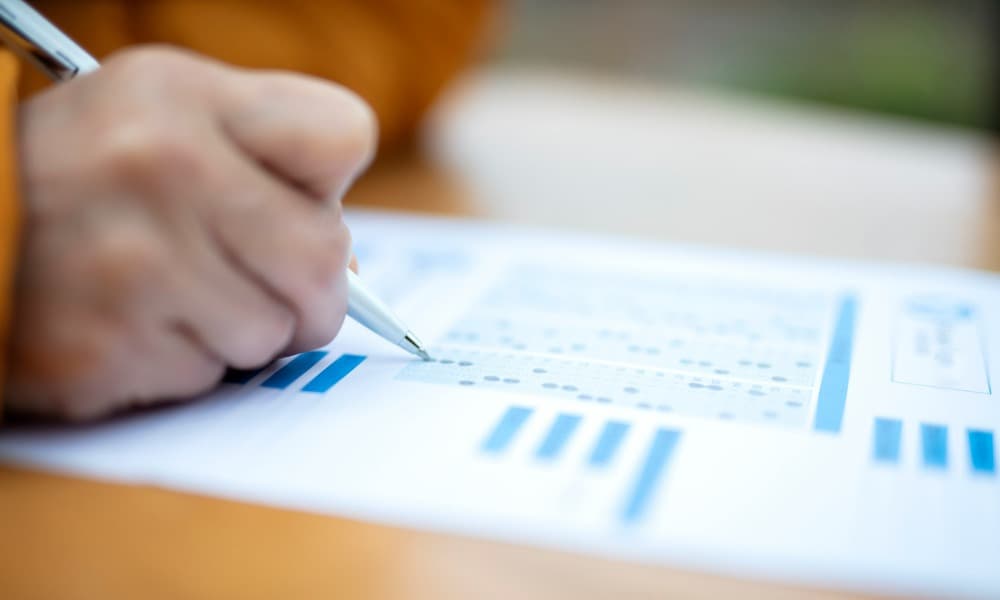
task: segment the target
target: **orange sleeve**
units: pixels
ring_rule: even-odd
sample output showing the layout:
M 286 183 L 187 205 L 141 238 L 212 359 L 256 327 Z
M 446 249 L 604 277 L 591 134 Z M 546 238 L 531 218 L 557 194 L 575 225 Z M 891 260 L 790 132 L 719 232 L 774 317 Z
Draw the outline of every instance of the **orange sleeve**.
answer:
M 236 0 L 142 0 L 35 0 L 32 4 L 98 58 L 129 44 L 152 42 L 176 44 L 233 64 L 259 68 L 277 68 L 303 72 L 338 82 L 362 95 L 373 107 L 379 118 L 382 147 L 400 145 L 412 136 L 422 116 L 444 86 L 481 48 L 494 3 L 490 0 Z M 47 84 L 42 76 L 25 70 L 25 94 Z
M 0 50 L 0 390 L 2 390 L 7 362 L 7 342 L 10 329 L 14 274 L 19 240 L 20 211 L 16 176 L 14 123 L 16 115 L 16 98 L 18 67 L 16 58 L 7 51 Z M 2 414 L 2 393 L 0 393 L 0 414 Z

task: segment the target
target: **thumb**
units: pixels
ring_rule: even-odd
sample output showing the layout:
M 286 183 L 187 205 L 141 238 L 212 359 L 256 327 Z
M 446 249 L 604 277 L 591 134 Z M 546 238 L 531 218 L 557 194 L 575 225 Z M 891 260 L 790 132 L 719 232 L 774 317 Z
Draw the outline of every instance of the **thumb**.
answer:
M 239 148 L 275 176 L 321 200 L 340 199 L 347 189 L 373 159 L 377 143 L 377 123 L 373 112 L 361 98 L 343 87 L 308 77 L 282 73 L 238 72 L 223 88 L 218 115 L 223 131 Z

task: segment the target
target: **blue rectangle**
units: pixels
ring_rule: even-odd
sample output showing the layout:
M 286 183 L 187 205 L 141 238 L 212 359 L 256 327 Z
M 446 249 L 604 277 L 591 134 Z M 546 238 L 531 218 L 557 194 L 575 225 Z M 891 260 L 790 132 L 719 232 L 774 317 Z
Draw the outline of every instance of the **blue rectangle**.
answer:
M 580 415 L 563 414 L 559 414 L 554 421 L 549 431 L 537 449 L 535 453 L 536 458 L 543 460 L 550 460 L 556 458 L 568 441 L 574 431 L 575 431 L 581 420 Z
M 876 462 L 897 464 L 900 460 L 902 423 L 899 419 L 876 418 L 874 427 L 873 444 L 873 458 Z
M 819 388 L 814 425 L 814 430 L 830 433 L 840 433 L 848 388 L 857 311 L 857 299 L 852 296 L 846 296 L 841 299 L 832 335 L 826 363 Z
M 264 370 L 263 366 L 262 368 L 245 370 L 239 369 L 227 369 L 223 377 L 222 382 L 225 383 L 238 384 L 242 385 L 248 382 Z
M 660 481 L 664 475 L 670 459 L 681 436 L 681 431 L 665 429 L 658 429 L 654 437 L 643 465 L 625 507 L 622 518 L 625 523 L 633 523 L 641 519 L 647 510 Z
M 948 464 L 947 427 L 941 425 L 925 423 L 921 425 L 921 437 L 923 464 L 925 468 L 936 469 L 946 469 Z
M 970 454 L 970 463 L 974 472 L 980 474 L 994 475 L 996 472 L 996 462 L 994 446 L 994 439 L 992 431 L 978 430 L 969 429 L 968 432 L 968 442 Z
M 630 427 L 628 423 L 617 421 L 608 421 L 604 426 L 589 458 L 588 462 L 591 467 L 604 467 L 610 464 L 624 439 Z
M 483 442 L 480 448 L 483 452 L 495 454 L 503 452 L 510 444 L 520 429 L 533 412 L 529 407 L 511 406 L 503 415 L 487 438 Z
M 260 384 L 263 387 L 277 389 L 285 389 L 324 357 L 328 353 L 321 351 L 313 351 L 300 354 L 284 365 L 264 381 Z
M 367 358 L 366 356 L 349 354 L 344 354 L 324 369 L 315 377 L 302 388 L 302 392 L 321 393 L 325 393 L 350 373 Z

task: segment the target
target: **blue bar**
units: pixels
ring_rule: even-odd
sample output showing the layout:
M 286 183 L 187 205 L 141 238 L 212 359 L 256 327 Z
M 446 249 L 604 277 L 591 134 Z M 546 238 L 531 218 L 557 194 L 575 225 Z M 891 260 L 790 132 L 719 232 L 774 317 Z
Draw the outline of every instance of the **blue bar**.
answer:
M 941 425 L 921 423 L 921 437 L 923 460 L 924 468 L 939 469 L 943 469 L 947 468 L 948 460 L 947 427 Z
M 968 432 L 968 440 L 970 455 L 971 467 L 975 473 L 993 475 L 996 471 L 996 467 L 994 449 L 994 440 L 992 431 L 976 430 L 970 429 Z
M 238 384 L 242 385 L 248 382 L 264 370 L 264 366 L 260 368 L 247 370 L 235 369 L 227 369 L 223 377 L 222 382 L 225 383 Z
M 328 353 L 321 351 L 311 351 L 299 355 L 283 366 L 264 381 L 261 385 L 262 387 L 278 389 L 284 389 L 300 377 Z
M 852 296 L 845 296 L 841 300 L 830 344 L 827 360 L 821 380 L 814 423 L 814 430 L 830 433 L 839 433 L 841 428 L 849 381 L 857 307 L 857 299 Z
M 874 428 L 873 451 L 873 459 L 878 462 L 897 464 L 900 458 L 902 423 L 899 419 L 876 418 Z
M 484 452 L 496 454 L 504 451 L 510 444 L 517 433 L 533 412 L 530 408 L 515 406 L 511 406 L 504 414 L 488 437 L 483 442 L 480 449 Z
M 554 421 L 547 435 L 538 448 L 535 453 L 536 458 L 543 460 L 550 460 L 556 458 L 568 441 L 572 434 L 576 429 L 582 419 L 580 415 L 559 414 Z
M 658 429 L 651 445 L 645 462 L 639 474 L 622 516 L 623 521 L 627 523 L 633 523 L 643 516 L 664 473 L 675 448 L 681 436 L 681 431 L 662 429 Z
M 348 354 L 344 354 L 329 365 L 310 381 L 302 388 L 302 392 L 324 393 L 339 382 L 365 360 L 367 356 Z
M 595 467 L 604 467 L 610 464 L 629 429 L 629 424 L 624 422 L 616 421 L 608 421 L 605 425 L 588 460 L 590 466 Z

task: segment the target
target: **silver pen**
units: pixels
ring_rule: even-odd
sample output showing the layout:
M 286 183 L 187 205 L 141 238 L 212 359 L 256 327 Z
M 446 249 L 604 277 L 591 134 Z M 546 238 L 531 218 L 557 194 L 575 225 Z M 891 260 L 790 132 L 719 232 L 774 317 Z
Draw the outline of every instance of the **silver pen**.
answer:
M 21 0 L 0 0 L 0 37 L 19 54 L 40 68 L 56 81 L 63 81 L 99 69 L 98 61 L 30 6 Z M 365 285 L 357 275 L 348 269 L 348 315 L 373 332 L 409 352 L 425 360 L 431 359 L 422 343 Z

